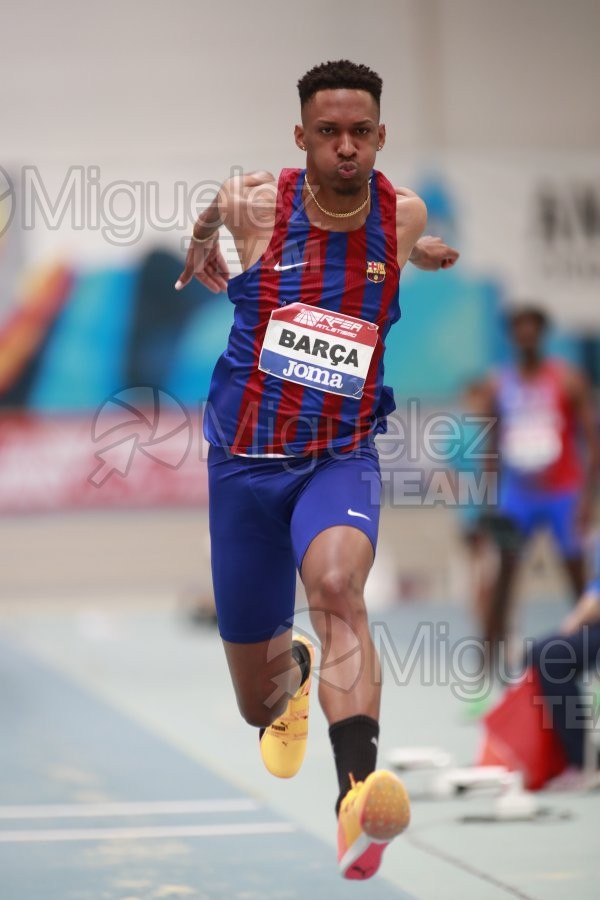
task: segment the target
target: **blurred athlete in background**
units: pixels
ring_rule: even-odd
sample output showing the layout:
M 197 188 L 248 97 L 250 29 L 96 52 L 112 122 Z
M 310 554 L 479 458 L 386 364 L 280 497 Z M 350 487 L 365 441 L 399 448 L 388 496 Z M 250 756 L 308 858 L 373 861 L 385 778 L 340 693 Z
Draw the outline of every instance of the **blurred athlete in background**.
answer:
M 410 190 L 394 187 L 373 165 L 385 142 L 385 126 L 380 123 L 381 78 L 365 66 L 340 60 L 315 67 L 299 80 L 302 122 L 295 129 L 295 144 L 306 153 L 306 169 L 284 169 L 277 178 L 266 172 L 237 176 L 224 183 L 213 204 L 198 218 L 178 290 L 195 276 L 214 291 L 227 290 L 236 310 L 227 348 L 215 367 L 204 422 L 209 451 L 210 521 L 213 577 L 218 622 L 241 714 L 260 731 L 260 748 L 265 765 L 275 776 L 290 777 L 300 768 L 306 744 L 309 686 L 314 653 L 310 640 L 292 633 L 296 568 L 301 574 L 322 652 L 319 698 L 328 721 L 338 777 L 338 861 L 343 877 L 364 880 L 377 871 L 384 847 L 409 824 L 409 802 L 402 783 L 389 771 L 376 771 L 380 693 L 379 664 L 370 634 L 363 592 L 376 547 L 379 511 L 380 475 L 374 440 L 394 406 L 391 390 L 383 385 L 383 358 L 387 331 L 399 317 L 399 273 L 409 260 L 423 269 L 436 270 L 453 264 L 459 255 L 437 238 L 420 238 L 426 222 L 425 204 Z M 232 233 L 243 271 L 230 280 L 218 244 L 218 227 L 223 224 Z
M 494 667 L 507 636 L 512 591 L 520 560 L 529 539 L 541 529 L 549 530 L 568 574 L 575 599 L 580 596 L 585 586 L 584 539 L 590 524 L 600 458 L 600 449 L 590 388 L 583 373 L 563 360 L 545 356 L 543 344 L 548 325 L 546 314 L 535 305 L 520 307 L 510 314 L 508 324 L 517 360 L 492 376 L 487 385 L 489 415 L 498 417 L 494 439 L 500 483 L 498 508 L 488 516 L 487 529 L 497 547 L 499 562 L 493 585 L 480 609 L 482 634 L 490 653 L 490 666 Z

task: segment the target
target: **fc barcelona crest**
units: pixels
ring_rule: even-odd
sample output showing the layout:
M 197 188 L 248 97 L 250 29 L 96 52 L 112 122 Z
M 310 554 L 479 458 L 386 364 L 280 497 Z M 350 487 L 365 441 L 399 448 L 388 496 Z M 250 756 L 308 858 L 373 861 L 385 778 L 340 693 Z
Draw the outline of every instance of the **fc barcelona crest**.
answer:
M 368 261 L 366 273 L 368 280 L 374 283 L 382 282 L 385 279 L 386 271 L 385 263 L 378 261 Z

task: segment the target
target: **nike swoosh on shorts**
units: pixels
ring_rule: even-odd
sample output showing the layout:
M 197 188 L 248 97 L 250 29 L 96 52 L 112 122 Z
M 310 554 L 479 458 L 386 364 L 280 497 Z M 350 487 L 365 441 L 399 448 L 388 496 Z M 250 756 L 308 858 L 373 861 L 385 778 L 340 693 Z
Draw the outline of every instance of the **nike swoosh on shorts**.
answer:
M 351 509 L 347 509 L 347 513 L 349 516 L 360 517 L 365 519 L 369 521 L 371 521 L 370 517 L 360 512 L 355 511 Z

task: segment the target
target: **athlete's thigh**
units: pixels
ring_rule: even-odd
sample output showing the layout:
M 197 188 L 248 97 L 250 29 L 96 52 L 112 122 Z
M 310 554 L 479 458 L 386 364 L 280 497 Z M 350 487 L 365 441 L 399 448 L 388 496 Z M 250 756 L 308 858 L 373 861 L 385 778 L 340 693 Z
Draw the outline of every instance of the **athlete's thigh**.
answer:
M 373 546 L 369 538 L 361 529 L 346 525 L 329 527 L 319 533 L 311 542 L 304 556 L 301 571 L 302 580 L 305 587 L 310 607 L 314 601 L 323 603 L 325 599 L 344 599 L 345 604 L 351 596 L 362 606 L 364 589 L 374 558 Z
M 252 487 L 252 461 L 229 456 L 224 451 L 211 447 L 209 454 L 209 516 L 211 540 L 211 564 L 218 624 L 222 639 L 232 643 L 256 643 L 269 640 L 278 630 L 291 627 L 294 607 L 295 585 L 295 564 L 289 532 L 283 521 L 271 512 Z
M 327 571 L 335 570 L 350 573 L 364 585 L 376 552 L 380 507 L 381 483 L 378 460 L 376 451 L 369 449 L 318 462 L 296 503 L 292 517 L 291 532 L 296 561 L 307 589 Z
M 567 491 L 548 496 L 546 504 L 546 511 L 547 524 L 550 529 L 564 559 L 569 560 L 577 560 L 583 558 L 583 541 L 578 527 L 577 516 L 579 497 L 578 492 Z

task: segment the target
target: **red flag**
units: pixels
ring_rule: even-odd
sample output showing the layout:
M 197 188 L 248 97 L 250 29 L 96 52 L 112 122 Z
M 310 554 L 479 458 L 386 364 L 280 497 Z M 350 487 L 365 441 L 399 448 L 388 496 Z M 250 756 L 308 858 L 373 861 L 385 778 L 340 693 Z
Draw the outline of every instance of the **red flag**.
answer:
M 529 790 L 538 790 L 548 781 L 558 775 L 567 767 L 568 763 L 561 741 L 551 725 L 550 711 L 545 706 L 537 670 L 528 667 L 522 680 L 516 685 L 509 688 L 499 702 L 484 718 L 485 734 L 477 765 L 503 765 L 513 771 L 522 771 L 524 787 Z

